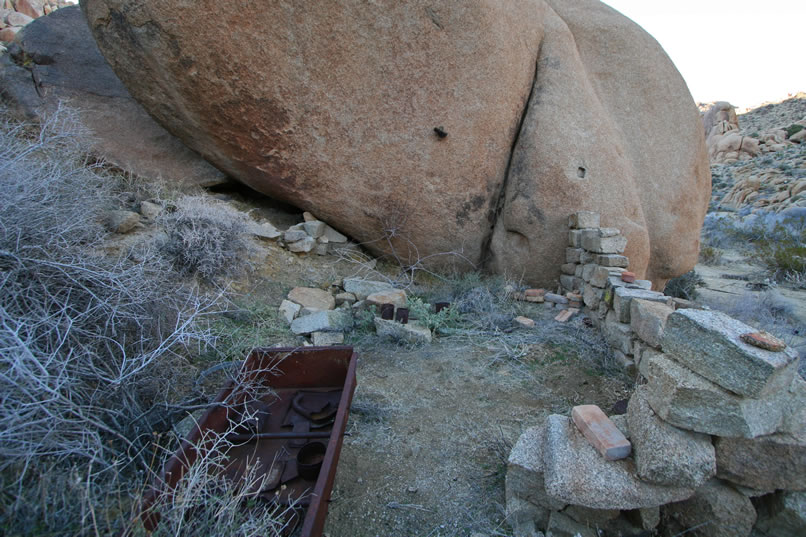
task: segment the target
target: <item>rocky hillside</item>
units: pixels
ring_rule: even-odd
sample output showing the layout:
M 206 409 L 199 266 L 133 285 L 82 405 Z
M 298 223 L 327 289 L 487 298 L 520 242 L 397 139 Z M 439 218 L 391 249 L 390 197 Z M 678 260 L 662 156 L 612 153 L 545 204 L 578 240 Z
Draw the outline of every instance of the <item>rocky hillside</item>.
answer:
M 714 103 L 703 115 L 711 160 L 713 190 L 710 211 L 738 211 L 745 215 L 761 211 L 779 213 L 789 209 L 806 207 L 806 107 L 806 93 L 800 93 L 779 103 L 770 103 L 737 116 L 728 103 Z

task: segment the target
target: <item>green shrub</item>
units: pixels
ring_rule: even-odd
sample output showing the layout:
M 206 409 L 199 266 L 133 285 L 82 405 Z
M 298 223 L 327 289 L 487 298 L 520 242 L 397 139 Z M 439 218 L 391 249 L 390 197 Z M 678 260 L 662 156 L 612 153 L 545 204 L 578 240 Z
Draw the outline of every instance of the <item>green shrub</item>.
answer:
M 799 132 L 805 128 L 804 126 L 797 124 L 792 124 L 785 129 L 786 133 L 786 137 L 789 138 L 795 134 Z
M 428 328 L 433 332 L 445 329 L 456 328 L 460 322 L 460 314 L 456 307 L 443 308 L 438 314 L 434 310 L 434 306 L 426 302 L 422 299 L 418 297 L 413 296 L 408 299 L 408 305 L 411 315 L 417 318 L 420 323 Z
M 696 271 L 692 270 L 680 276 L 669 281 L 664 289 L 664 293 L 669 296 L 691 300 L 695 300 L 698 296 L 697 287 L 704 285 L 704 280 Z
M 705 246 L 700 249 L 699 258 L 700 262 L 707 265 L 716 265 L 720 263 L 722 259 L 723 252 L 719 249 L 711 246 Z

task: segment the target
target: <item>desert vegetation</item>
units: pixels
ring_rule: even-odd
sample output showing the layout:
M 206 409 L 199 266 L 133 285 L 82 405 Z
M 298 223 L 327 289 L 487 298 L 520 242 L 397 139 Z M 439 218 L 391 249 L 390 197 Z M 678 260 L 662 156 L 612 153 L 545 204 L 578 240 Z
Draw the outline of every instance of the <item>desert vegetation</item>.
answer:
M 215 349 L 217 337 L 208 320 L 227 303 L 227 294 L 215 285 L 202 286 L 186 275 L 193 273 L 206 283 L 225 274 L 243 247 L 237 235 L 244 221 L 192 197 L 179 197 L 164 218 L 165 236 L 154 245 L 140 244 L 115 257 L 104 251 L 106 213 L 143 194 L 131 192 L 132 179 L 90 157 L 85 150 L 87 137 L 71 110 L 62 107 L 38 125 L 16 122 L 0 110 L 0 323 L 0 480 L 0 533 L 7 535 L 97 535 L 132 531 L 140 494 L 151 484 L 167 451 L 176 447 L 169 428 L 176 415 L 206 399 L 194 383 L 198 358 Z M 207 477 L 206 469 L 222 463 L 215 451 L 180 484 L 181 493 L 164 506 L 160 532 L 169 535 L 271 535 L 279 532 L 280 520 L 272 511 L 249 517 L 237 508 L 243 498 L 219 493 L 222 485 Z M 192 524 L 184 516 L 193 510 Z

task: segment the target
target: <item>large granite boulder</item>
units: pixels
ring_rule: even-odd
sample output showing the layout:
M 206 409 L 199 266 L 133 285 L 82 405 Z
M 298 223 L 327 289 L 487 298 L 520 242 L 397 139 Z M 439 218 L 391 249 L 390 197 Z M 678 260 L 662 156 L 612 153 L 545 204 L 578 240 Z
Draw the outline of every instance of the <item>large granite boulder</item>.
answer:
M 379 253 L 394 249 L 403 260 L 456 261 L 457 257 L 434 255 L 454 251 L 475 264 L 518 275 L 533 284 L 549 285 L 558 278 L 564 254 L 568 214 L 587 209 L 602 214 L 602 225 L 620 228 L 627 238 L 632 271 L 659 284 L 690 269 L 696 263 L 699 231 L 710 194 L 710 174 L 700 117 L 683 80 L 659 45 L 636 24 L 596 0 L 531 0 L 446 2 L 412 1 L 268 3 L 247 9 L 244 1 L 226 4 L 210 0 L 154 1 L 82 0 L 82 6 L 102 52 L 131 92 L 162 125 L 225 172 L 260 191 L 309 210 Z
M 77 111 L 79 120 L 92 134 L 91 151 L 110 164 L 139 176 L 163 179 L 170 182 L 208 186 L 226 182 L 226 176 L 173 136 L 151 118 L 141 105 L 134 100 L 100 53 L 78 6 L 69 6 L 55 11 L 28 24 L 18 40 L 23 54 L 19 60 L 25 67 L 15 64 L 8 55 L 0 56 L 0 98 L 20 115 L 33 119 L 50 113 L 62 103 Z

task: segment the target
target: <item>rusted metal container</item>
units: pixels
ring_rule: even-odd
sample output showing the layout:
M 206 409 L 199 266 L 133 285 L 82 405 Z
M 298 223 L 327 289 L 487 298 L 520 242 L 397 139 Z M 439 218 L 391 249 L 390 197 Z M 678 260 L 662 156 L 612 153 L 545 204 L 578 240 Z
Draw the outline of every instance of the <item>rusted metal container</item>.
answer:
M 177 451 L 165 464 L 160 481 L 144 496 L 140 517 L 146 530 L 152 531 L 159 522 L 159 500 L 173 491 L 180 480 L 206 447 L 204 440 L 212 433 L 225 434 L 232 443 L 226 453 L 228 464 L 222 472 L 233 487 L 243 486 L 243 475 L 256 470 L 266 475 L 259 490 L 249 491 L 255 498 L 284 505 L 294 505 L 305 510 L 299 535 L 303 537 L 320 537 L 323 529 L 356 381 L 355 373 L 357 356 L 349 346 L 278 348 L 255 349 L 248 356 L 236 378 L 227 384 Z M 327 445 L 323 454 L 321 446 L 310 446 L 317 441 Z M 243 415 L 248 415 L 251 420 L 243 421 Z M 311 452 L 315 458 L 311 465 Z

